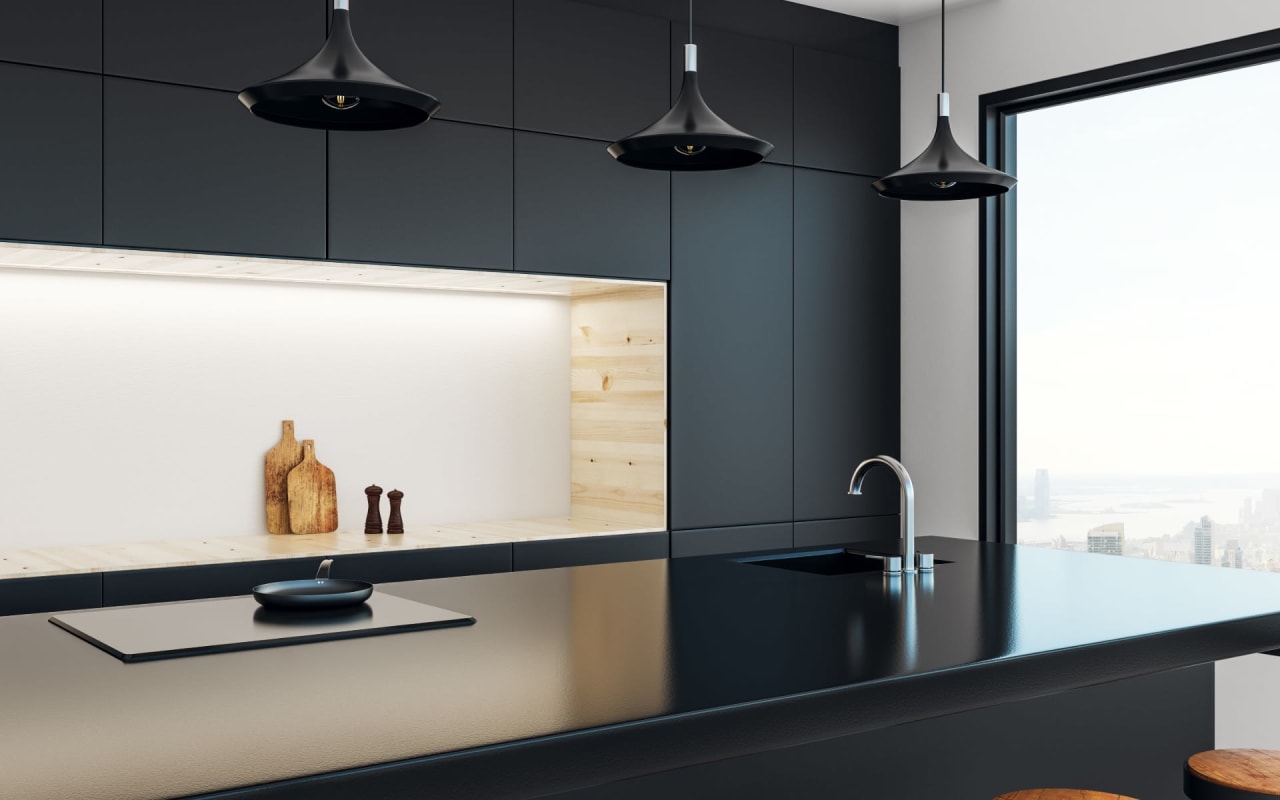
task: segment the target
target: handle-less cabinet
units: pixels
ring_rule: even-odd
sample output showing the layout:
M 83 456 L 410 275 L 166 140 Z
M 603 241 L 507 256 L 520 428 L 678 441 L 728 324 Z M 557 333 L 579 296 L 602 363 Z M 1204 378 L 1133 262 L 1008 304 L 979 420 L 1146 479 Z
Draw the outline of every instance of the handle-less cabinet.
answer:
M 105 200 L 104 243 L 118 246 L 312 258 L 325 258 L 325 132 L 272 124 L 248 114 L 232 93 L 106 77 L 104 117 Z
M 899 130 L 899 70 L 896 63 L 864 60 L 797 47 L 794 54 L 795 108 L 795 165 L 879 177 L 897 169 L 900 149 Z
M 851 474 L 861 459 L 876 455 L 898 456 L 900 408 L 899 325 L 899 204 L 879 197 L 861 176 L 795 169 L 795 472 L 795 517 L 796 521 L 897 514 L 899 484 L 890 469 L 876 466 L 865 480 L 865 496 L 847 495 Z
M 505 129 L 435 120 L 413 128 L 382 132 L 332 132 L 329 136 L 329 257 L 333 259 L 509 270 L 513 262 L 513 132 Z
M 89 573 L 84 574 L 23 578 L 0 579 L 0 616 L 22 614 L 43 613 L 97 607 L 102 606 L 102 573 Z
M 664 280 L 670 275 L 670 176 L 665 172 L 636 169 L 617 164 L 605 151 L 604 143 L 516 131 L 515 257 L 517 271 L 607 277 Z
M 11 0 L 0 5 L 0 60 L 91 72 L 102 72 L 102 0 Z
M 311 57 L 326 40 L 327 16 L 325 0 L 218 0 L 209 3 L 192 0 L 101 0 L 104 71 L 110 75 L 235 91 L 285 73 Z
M 664 531 L 643 533 L 518 542 L 513 543 L 513 569 L 517 571 L 579 566 L 643 560 L 664 559 L 669 556 L 670 536 Z
M 352 28 L 362 50 L 381 69 L 398 80 L 436 97 L 442 102 L 436 118 L 511 127 L 513 116 L 513 0 L 362 0 L 351 5 Z
M 671 525 L 674 530 L 789 521 L 792 517 L 792 169 L 767 164 L 741 170 L 673 175 L 673 262 L 671 296 L 672 373 L 671 388 Z
M 563 0 L 517 0 L 515 22 L 515 126 L 520 129 L 612 141 L 642 129 L 669 109 L 669 22 L 665 19 Z
M 0 64 L 0 95 L 15 112 L 6 113 L 0 128 L 0 149 L 9 156 L 0 185 L 0 238 L 82 244 L 99 244 L 102 240 L 102 80 L 101 76 L 13 64 Z

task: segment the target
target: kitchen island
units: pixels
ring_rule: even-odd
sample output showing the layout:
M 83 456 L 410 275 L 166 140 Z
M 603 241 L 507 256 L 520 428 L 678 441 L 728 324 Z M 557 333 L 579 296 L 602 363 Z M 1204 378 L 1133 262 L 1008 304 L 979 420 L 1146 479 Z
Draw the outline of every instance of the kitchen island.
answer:
M 379 591 L 471 614 L 474 626 L 127 665 L 48 623 L 46 614 L 0 619 L 0 781 L 0 796 L 25 798 L 476 798 L 710 796 L 700 783 L 733 774 L 743 784 L 723 797 L 827 797 L 834 782 L 851 782 L 849 796 L 884 797 L 890 779 L 897 797 L 980 797 L 1003 782 L 1071 773 L 1073 759 L 1057 747 L 1051 733 L 1073 725 L 1100 747 L 1117 738 L 1116 724 L 1133 724 L 1131 753 L 1097 755 L 1127 763 L 1135 786 L 1178 787 L 1181 767 L 1168 754 L 1212 745 L 1211 668 L 1194 665 L 1280 647 L 1280 576 L 930 537 L 919 546 L 945 560 L 932 576 L 887 578 L 874 571 L 826 576 L 721 557 L 639 562 L 380 585 Z M 940 774 L 932 749 L 998 748 L 1001 735 L 1037 741 L 1038 762 L 1008 763 L 1004 773 Z M 876 750 L 889 748 L 914 769 L 903 772 Z M 860 754 L 894 773 L 879 776 Z

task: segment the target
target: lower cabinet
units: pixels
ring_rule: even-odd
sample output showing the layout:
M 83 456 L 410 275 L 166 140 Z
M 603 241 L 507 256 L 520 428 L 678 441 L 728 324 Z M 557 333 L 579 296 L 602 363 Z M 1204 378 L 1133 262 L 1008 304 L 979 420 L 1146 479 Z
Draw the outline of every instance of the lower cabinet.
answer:
M 110 606 L 197 599 L 248 594 L 255 585 L 275 581 L 313 578 L 322 557 L 109 572 L 103 574 L 102 605 Z M 331 574 L 336 578 L 348 578 L 377 583 L 511 571 L 511 546 L 503 544 L 415 550 L 355 555 L 335 556 Z
M 789 549 L 793 547 L 793 523 L 789 523 L 671 531 L 671 558 L 743 553 L 756 551 Z
M 530 570 L 666 558 L 670 551 L 670 535 L 665 532 L 659 532 L 538 541 L 516 542 L 513 546 L 513 570 Z
M 899 537 L 900 517 L 896 515 L 880 516 L 801 522 L 794 523 L 794 548 L 807 548 L 856 543 L 873 546 L 884 545 L 878 549 L 893 550 Z
M 0 616 L 20 614 L 52 612 L 102 606 L 102 573 L 83 574 L 11 579 L 0 580 Z

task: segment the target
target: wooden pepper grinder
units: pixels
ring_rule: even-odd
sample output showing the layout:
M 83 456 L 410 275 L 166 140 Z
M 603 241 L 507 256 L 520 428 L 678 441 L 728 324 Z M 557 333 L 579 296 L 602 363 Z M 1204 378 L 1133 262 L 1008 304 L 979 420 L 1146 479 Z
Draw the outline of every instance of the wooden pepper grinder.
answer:
M 364 530 L 364 534 L 383 534 L 383 529 L 380 512 L 380 501 L 383 489 L 376 485 L 371 485 L 364 490 L 367 496 L 368 508 Z
M 392 534 L 403 534 L 404 530 L 403 521 L 401 515 L 401 503 L 404 493 L 394 489 L 387 494 L 390 504 L 390 514 L 387 529 L 387 533 Z

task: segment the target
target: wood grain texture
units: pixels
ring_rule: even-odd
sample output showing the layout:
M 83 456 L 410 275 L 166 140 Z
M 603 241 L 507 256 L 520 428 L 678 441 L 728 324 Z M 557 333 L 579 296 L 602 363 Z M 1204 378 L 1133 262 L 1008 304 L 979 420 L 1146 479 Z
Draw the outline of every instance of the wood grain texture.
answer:
M 290 531 L 295 534 L 329 533 L 337 530 L 338 520 L 335 477 L 332 471 L 315 458 L 314 440 L 302 440 L 303 459 L 288 475 L 288 496 Z
M 303 446 L 295 437 L 294 420 L 285 420 L 281 422 L 282 430 L 281 438 L 265 455 L 265 480 L 266 526 L 269 534 L 291 534 L 288 505 L 288 478 L 290 471 L 299 465 L 303 458 Z
M 1012 792 L 1000 795 L 996 800 L 1135 800 L 1129 797 L 1112 793 L 1073 789 L 1031 789 Z
M 576 518 L 590 518 L 640 527 L 661 528 L 666 526 L 667 406 L 667 311 L 665 286 L 635 286 L 577 293 L 570 300 L 571 328 L 571 514 Z
M 1222 749 L 1197 753 L 1187 760 L 1187 769 L 1192 776 L 1211 783 L 1261 795 L 1280 796 L 1280 751 L 1255 749 Z

